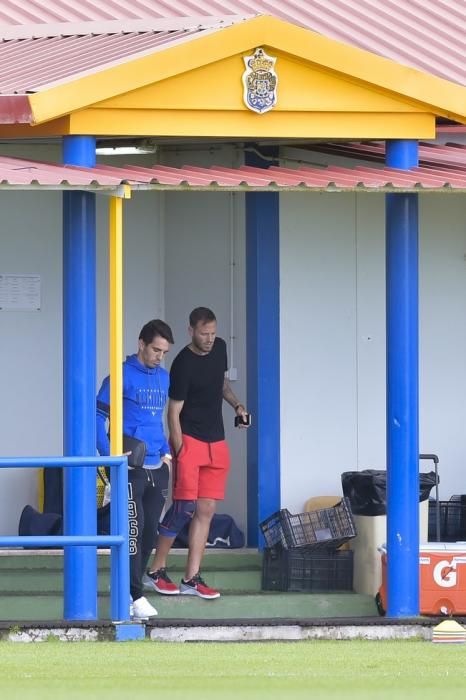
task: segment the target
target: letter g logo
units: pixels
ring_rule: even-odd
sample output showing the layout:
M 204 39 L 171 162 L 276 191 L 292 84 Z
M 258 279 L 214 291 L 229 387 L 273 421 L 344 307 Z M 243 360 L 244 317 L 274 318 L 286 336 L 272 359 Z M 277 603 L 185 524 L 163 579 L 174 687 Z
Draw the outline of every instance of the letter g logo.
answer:
M 450 588 L 455 586 L 457 582 L 456 561 L 453 560 L 450 562 L 446 560 L 442 560 L 437 563 L 433 571 L 433 577 L 436 584 L 442 587 Z

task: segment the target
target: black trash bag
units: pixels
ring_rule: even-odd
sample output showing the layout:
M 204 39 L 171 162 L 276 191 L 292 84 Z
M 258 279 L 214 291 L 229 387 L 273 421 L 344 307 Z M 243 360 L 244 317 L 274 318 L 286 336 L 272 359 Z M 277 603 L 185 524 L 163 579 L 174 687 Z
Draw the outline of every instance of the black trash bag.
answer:
M 386 514 L 386 486 L 387 474 L 385 470 L 365 470 L 361 471 L 344 472 L 342 475 L 342 486 L 344 495 L 349 498 L 352 512 L 355 515 L 360 515 L 377 516 Z M 431 489 L 436 485 L 436 477 L 435 472 L 419 473 L 419 501 L 421 502 L 428 499 Z

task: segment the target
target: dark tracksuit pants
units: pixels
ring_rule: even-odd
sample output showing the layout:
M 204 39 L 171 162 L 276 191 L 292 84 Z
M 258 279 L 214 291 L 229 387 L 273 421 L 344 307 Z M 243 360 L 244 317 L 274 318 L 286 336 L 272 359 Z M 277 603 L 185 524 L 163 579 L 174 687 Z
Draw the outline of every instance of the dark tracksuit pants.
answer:
M 128 471 L 128 499 L 129 533 L 130 573 L 130 590 L 133 600 L 140 598 L 143 594 L 142 576 L 147 566 L 151 552 L 155 544 L 160 516 L 168 494 L 169 470 L 167 465 L 163 464 L 160 468 L 151 470 L 147 469 L 133 469 Z

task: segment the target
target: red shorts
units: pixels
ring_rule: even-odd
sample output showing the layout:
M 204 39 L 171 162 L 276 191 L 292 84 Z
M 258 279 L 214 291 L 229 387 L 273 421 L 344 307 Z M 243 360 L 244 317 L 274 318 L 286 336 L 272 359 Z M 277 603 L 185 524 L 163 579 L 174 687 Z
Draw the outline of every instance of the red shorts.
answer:
M 229 449 L 225 440 L 211 443 L 202 441 L 187 435 L 183 435 L 183 444 L 180 451 L 173 461 L 173 499 L 180 500 L 196 500 L 200 498 L 210 498 L 218 500 L 224 500 L 225 489 L 230 463 Z

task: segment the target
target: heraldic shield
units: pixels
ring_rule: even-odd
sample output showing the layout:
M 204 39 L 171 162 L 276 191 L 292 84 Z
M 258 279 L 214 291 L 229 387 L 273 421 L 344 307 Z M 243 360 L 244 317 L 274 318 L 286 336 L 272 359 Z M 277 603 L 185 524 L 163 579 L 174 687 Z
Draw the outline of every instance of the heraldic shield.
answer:
M 262 48 L 257 48 L 253 55 L 244 57 L 246 69 L 243 74 L 244 96 L 244 102 L 249 109 L 261 114 L 271 110 L 277 104 L 277 91 L 278 77 L 275 71 L 275 63 L 277 59 L 267 55 Z

